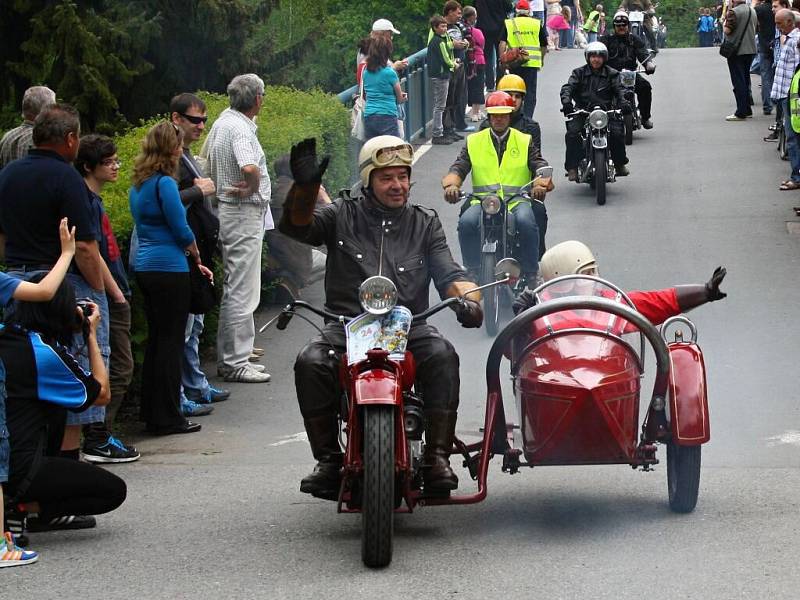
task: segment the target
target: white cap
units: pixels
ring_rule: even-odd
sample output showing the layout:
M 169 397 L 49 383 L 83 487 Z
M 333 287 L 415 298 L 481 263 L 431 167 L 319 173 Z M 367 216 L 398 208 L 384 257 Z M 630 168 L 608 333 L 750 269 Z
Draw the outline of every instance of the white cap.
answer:
M 391 22 L 387 19 L 378 19 L 373 23 L 372 27 L 372 31 L 390 31 L 395 34 L 400 34 L 400 31 L 396 30 Z

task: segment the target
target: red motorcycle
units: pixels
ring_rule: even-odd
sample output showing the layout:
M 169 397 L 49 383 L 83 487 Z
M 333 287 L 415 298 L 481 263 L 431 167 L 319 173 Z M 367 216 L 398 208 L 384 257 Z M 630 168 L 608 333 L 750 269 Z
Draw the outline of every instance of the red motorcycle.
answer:
M 339 512 L 362 514 L 362 560 L 367 567 L 387 566 L 392 559 L 394 512 L 410 512 L 429 497 L 424 490 L 422 475 L 425 424 L 422 399 L 414 393 L 415 365 L 413 355 L 405 350 L 408 335 L 413 321 L 426 319 L 441 310 L 464 301 L 462 297 L 449 298 L 418 315 L 412 315 L 408 309 L 397 305 L 397 288 L 389 278 L 378 275 L 363 281 L 358 295 L 365 313 L 352 319 L 330 313 L 302 301 L 294 301 L 286 306 L 277 318 L 277 328 L 283 331 L 298 308 L 304 308 L 324 318 L 340 322 L 347 332 L 347 352 L 340 357 L 340 379 L 345 390 L 340 415 L 346 439 L 341 484 L 337 507 Z M 507 259 L 497 264 L 497 280 L 469 291 L 474 291 L 500 284 L 515 283 L 521 273 L 515 260 Z M 440 494 L 437 500 L 447 500 Z

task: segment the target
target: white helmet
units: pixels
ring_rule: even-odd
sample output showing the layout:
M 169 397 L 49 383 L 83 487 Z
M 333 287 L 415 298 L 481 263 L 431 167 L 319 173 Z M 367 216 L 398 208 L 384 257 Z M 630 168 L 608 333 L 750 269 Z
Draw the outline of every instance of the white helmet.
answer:
M 594 41 L 588 44 L 584 50 L 585 59 L 588 65 L 590 56 L 594 55 L 598 55 L 603 56 L 605 61 L 609 60 L 608 59 L 608 50 L 606 46 L 601 42 Z
M 365 142 L 359 153 L 359 169 L 362 183 L 365 188 L 370 185 L 370 175 L 374 169 L 384 168 L 394 166 L 403 166 L 408 168 L 410 173 L 413 160 L 413 147 L 400 137 L 384 135 L 372 138 Z
M 583 274 L 592 269 L 598 270 L 595 257 L 589 248 L 581 242 L 572 240 L 560 243 L 546 251 L 540 261 L 540 274 L 544 280 L 548 281 L 557 277 L 576 274 Z

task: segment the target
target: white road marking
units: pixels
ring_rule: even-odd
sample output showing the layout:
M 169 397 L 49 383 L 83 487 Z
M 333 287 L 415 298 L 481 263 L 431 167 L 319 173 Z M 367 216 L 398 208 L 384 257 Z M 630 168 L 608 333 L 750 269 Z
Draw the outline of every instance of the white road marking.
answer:
M 800 431 L 794 430 L 789 430 L 782 434 L 766 438 L 769 446 L 775 446 L 779 444 L 787 444 L 800 446 Z
M 305 431 L 291 435 L 287 436 L 283 436 L 280 441 L 270 444 L 270 446 L 275 447 L 291 443 L 300 442 L 307 442 L 308 439 Z
M 415 151 L 413 160 L 412 165 L 416 163 L 422 156 L 430 150 L 432 146 L 430 142 L 428 142 L 419 146 Z

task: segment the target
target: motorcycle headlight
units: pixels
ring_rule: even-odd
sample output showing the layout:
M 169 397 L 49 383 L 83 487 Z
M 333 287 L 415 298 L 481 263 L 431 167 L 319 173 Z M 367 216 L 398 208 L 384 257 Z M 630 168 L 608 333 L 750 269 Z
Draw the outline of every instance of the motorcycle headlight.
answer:
M 481 202 L 481 205 L 484 212 L 489 215 L 494 215 L 499 212 L 501 207 L 501 203 L 500 199 L 496 196 L 491 195 L 483 198 Z
M 596 129 L 602 129 L 606 127 L 608 123 L 608 116 L 606 112 L 602 110 L 595 110 L 590 113 L 589 117 L 589 121 L 592 126 Z
M 359 300 L 364 310 L 370 314 L 381 315 L 388 313 L 394 308 L 397 302 L 397 286 L 389 279 L 382 276 L 374 276 L 365 280 L 361 285 L 359 289 Z

